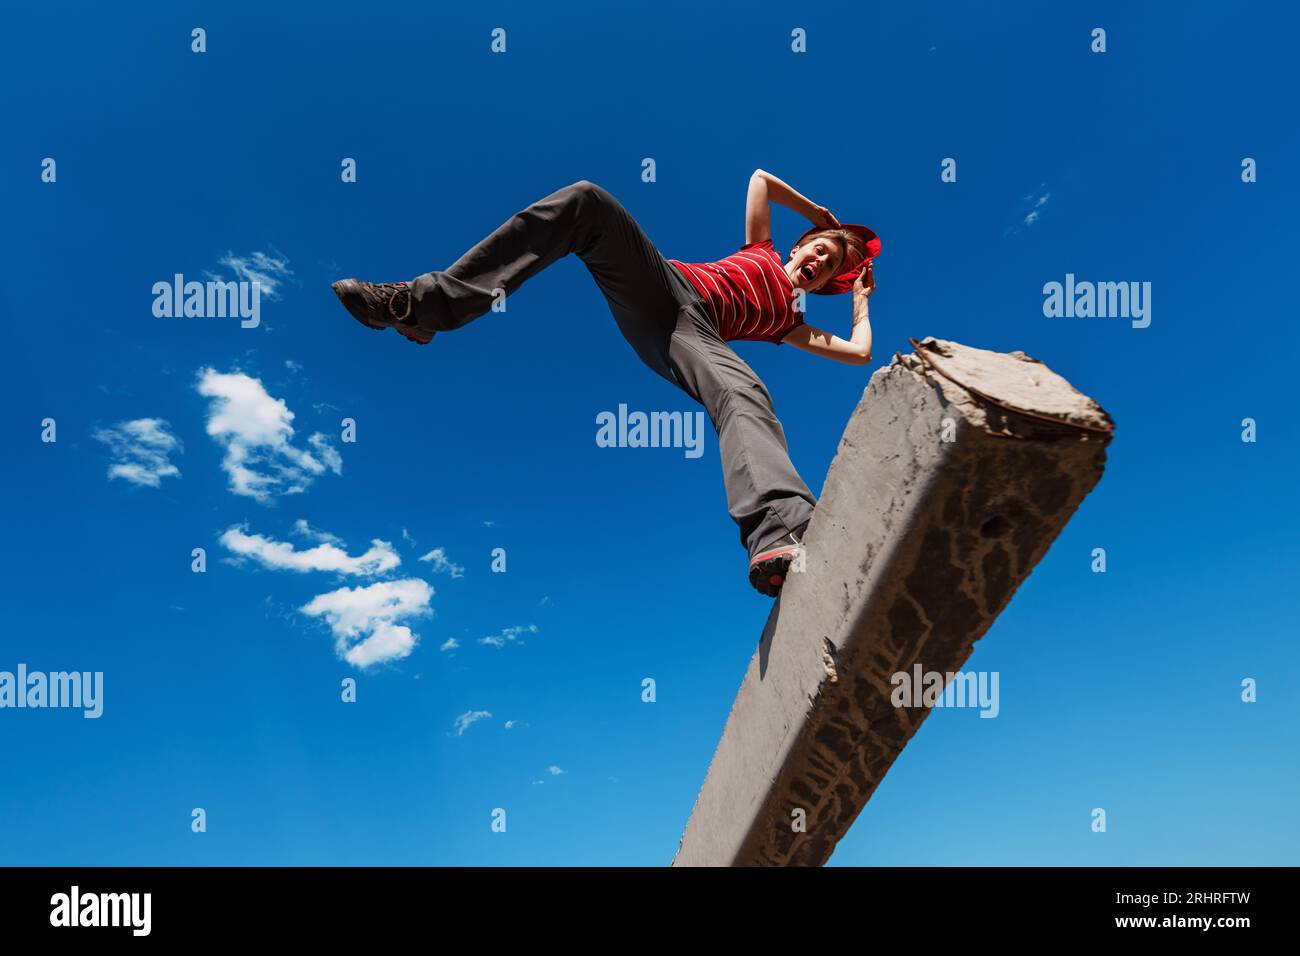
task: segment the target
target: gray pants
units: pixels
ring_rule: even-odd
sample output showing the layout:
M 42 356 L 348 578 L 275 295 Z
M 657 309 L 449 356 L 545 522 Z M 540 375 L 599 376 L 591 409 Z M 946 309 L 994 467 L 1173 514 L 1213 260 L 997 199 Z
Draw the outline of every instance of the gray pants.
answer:
M 623 206 L 603 188 L 585 180 L 560 189 L 515 215 L 444 271 L 427 273 L 412 281 L 413 316 L 425 330 L 443 332 L 460 327 L 491 309 L 496 288 L 510 295 L 530 277 L 570 252 L 579 255 L 600 287 L 625 338 L 649 367 L 704 405 L 718 434 L 729 513 L 739 526 L 741 539 L 751 557 L 808 521 L 817 502 L 792 465 L 781 426 L 768 391 L 752 369 L 720 338 L 710 319 L 704 301 L 678 270 L 667 262 Z

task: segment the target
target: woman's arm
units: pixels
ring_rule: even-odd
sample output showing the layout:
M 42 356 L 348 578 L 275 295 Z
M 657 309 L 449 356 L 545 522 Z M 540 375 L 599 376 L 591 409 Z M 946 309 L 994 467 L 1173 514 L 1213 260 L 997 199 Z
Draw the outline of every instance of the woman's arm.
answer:
M 856 279 L 853 288 L 853 324 L 851 336 L 847 341 L 824 330 L 805 324 L 796 327 L 782 339 L 782 344 L 789 344 L 815 355 L 850 364 L 863 365 L 872 361 L 872 338 L 868 310 L 868 300 L 874 288 L 874 278 L 869 265 Z
M 831 227 L 840 226 L 839 221 L 824 207 L 816 205 L 778 178 L 760 169 L 752 174 L 748 189 L 746 206 L 745 243 L 759 242 L 771 238 L 770 221 L 770 202 L 777 202 L 808 218 L 815 225 Z

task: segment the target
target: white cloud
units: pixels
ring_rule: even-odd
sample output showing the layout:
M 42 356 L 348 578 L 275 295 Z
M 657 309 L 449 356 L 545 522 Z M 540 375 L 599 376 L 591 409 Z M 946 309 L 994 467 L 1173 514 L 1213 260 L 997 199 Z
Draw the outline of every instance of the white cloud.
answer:
M 229 251 L 218 261 L 234 272 L 238 280 L 258 283 L 260 287 L 259 295 L 274 301 L 280 297 L 279 290 L 282 281 L 293 276 L 288 259 L 278 253 L 274 255 L 259 251 L 247 256 L 238 256 Z
M 231 491 L 266 504 L 277 494 L 301 493 L 326 471 L 341 473 L 342 459 L 321 432 L 311 435 L 307 441 L 315 453 L 293 446 L 294 416 L 283 400 L 271 397 L 259 380 L 240 372 L 224 373 L 206 367 L 200 371 L 196 388 L 200 395 L 211 399 L 206 429 L 208 434 L 226 448 L 222 468 L 227 474 Z
M 447 572 L 454 579 L 463 577 L 464 567 L 456 564 L 448 559 L 444 548 L 438 546 L 418 559 L 423 562 L 431 562 L 433 572 Z
M 235 555 L 253 559 L 268 568 L 301 572 L 322 571 L 364 576 L 374 576 L 388 571 L 400 565 L 400 558 L 389 543 L 375 538 L 366 553 L 353 557 L 339 546 L 342 542 L 331 535 L 328 540 L 309 549 L 298 551 L 292 543 L 276 541 L 259 534 L 247 534 L 247 525 L 230 527 L 219 538 L 220 543 Z M 299 524 L 306 525 L 300 518 Z
M 517 721 L 513 719 L 504 722 L 504 729 L 512 729 L 517 725 Z
M 519 635 L 526 633 L 538 633 L 539 629 L 534 623 L 526 626 L 514 626 L 505 628 L 497 635 L 487 636 L 479 639 L 478 643 L 498 647 L 503 647 L 510 643 L 518 643 L 522 645 L 523 641 L 519 640 Z
M 163 477 L 179 477 L 181 472 L 168 458 L 172 451 L 183 451 L 182 443 L 170 432 L 167 420 L 154 418 L 121 421 L 113 426 L 96 430 L 92 437 L 108 446 L 112 459 L 108 471 L 108 479 L 120 478 L 137 485 L 158 488 Z
M 554 765 L 552 765 L 547 768 L 549 773 L 553 776 L 557 776 L 566 772 L 563 769 Z
M 439 648 L 440 651 L 448 651 L 456 649 L 460 647 L 459 642 L 453 637 L 446 640 Z
M 325 618 L 335 636 L 335 650 L 342 659 L 356 667 L 364 669 L 374 664 L 409 656 L 419 637 L 398 621 L 430 614 L 429 603 L 434 591 L 424 580 L 410 578 L 350 588 L 346 587 L 316 597 L 299 610 L 304 614 Z
M 490 712 L 485 710 L 469 711 L 455 718 L 454 727 L 456 736 L 462 736 L 469 727 L 476 721 L 493 716 Z

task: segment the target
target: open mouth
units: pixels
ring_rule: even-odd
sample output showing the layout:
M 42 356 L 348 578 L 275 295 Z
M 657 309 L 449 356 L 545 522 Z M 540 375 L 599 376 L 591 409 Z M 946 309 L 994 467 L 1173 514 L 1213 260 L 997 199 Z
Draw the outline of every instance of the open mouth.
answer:
M 810 265 L 804 265 L 799 271 L 800 275 L 806 280 L 811 281 L 815 278 L 815 269 Z

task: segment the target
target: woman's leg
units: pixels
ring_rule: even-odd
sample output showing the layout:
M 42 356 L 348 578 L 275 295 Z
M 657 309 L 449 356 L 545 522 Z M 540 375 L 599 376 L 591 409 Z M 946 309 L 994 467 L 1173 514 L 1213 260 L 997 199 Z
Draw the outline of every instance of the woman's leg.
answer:
M 603 188 L 584 180 L 561 189 L 518 213 L 444 271 L 425 274 L 411 282 L 412 316 L 425 331 L 455 330 L 490 310 L 499 288 L 509 295 L 531 276 L 568 253 L 577 253 L 597 281 L 623 334 L 647 365 L 705 406 L 717 430 L 729 511 L 739 528 L 742 542 L 752 557 L 808 523 L 817 501 L 794 469 L 770 395 L 751 368 L 717 335 L 695 290 L 661 254 L 623 206 Z
M 706 408 L 717 431 L 729 510 L 751 559 L 780 542 L 787 534 L 800 531 L 811 518 L 817 501 L 792 464 L 782 427 L 776 416 L 771 396 L 757 375 L 717 334 L 698 303 L 683 308 L 670 347 L 670 359 L 681 387 Z
M 557 191 L 516 214 L 445 270 L 426 273 L 411 281 L 412 317 L 422 329 L 434 332 L 456 329 L 489 311 L 501 292 L 509 296 L 534 274 L 571 252 L 581 257 L 601 289 L 625 337 L 651 369 L 675 382 L 665 358 L 684 284 L 620 202 L 600 186 L 583 180 Z

